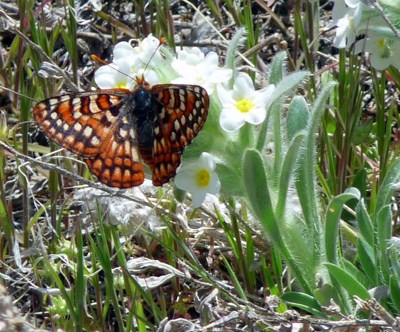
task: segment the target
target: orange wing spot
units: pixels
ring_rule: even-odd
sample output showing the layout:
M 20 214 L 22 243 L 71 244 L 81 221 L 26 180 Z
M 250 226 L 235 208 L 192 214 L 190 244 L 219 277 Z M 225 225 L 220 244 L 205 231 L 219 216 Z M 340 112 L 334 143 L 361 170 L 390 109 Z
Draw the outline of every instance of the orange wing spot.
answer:
M 169 105 L 171 98 L 171 93 L 168 92 L 170 91 L 162 91 L 161 96 L 161 100 L 160 100 L 162 104 L 167 105 Z
M 108 109 L 113 105 L 110 103 L 110 99 L 108 95 L 102 94 L 104 95 L 99 95 L 96 100 L 100 108 L 106 110 L 104 109 Z
M 115 160 L 114 158 L 114 163 L 112 159 L 108 158 L 107 157 L 104 161 L 104 166 L 108 168 L 112 168 L 115 163 L 116 165 Z
M 61 115 L 65 113 L 70 114 L 71 112 L 71 102 L 69 101 L 65 101 L 59 104 L 58 103 L 57 109 L 57 113 Z
M 190 104 L 190 109 L 193 109 L 193 107 L 196 101 L 196 97 L 195 94 L 191 93 L 187 95 L 187 103 L 186 105 L 188 109 Z
M 131 173 L 128 169 L 126 169 L 123 174 L 122 179 L 122 183 L 126 183 L 131 181 L 132 178 Z
M 93 163 L 92 168 L 92 169 L 96 171 L 97 174 L 100 174 L 103 168 L 103 162 L 101 160 L 97 160 Z
M 111 170 L 107 169 L 103 171 L 101 175 L 102 182 L 107 183 L 111 182 L 110 181 L 111 176 L 110 171 Z
M 121 185 L 122 179 L 121 168 L 117 167 L 115 167 L 112 171 L 111 179 L 111 183 L 113 186 L 120 187 Z
M 88 126 L 92 128 L 96 128 L 99 124 L 99 121 L 98 120 L 94 118 L 90 118 L 86 123 L 86 126 Z
M 115 157 L 113 163 L 118 166 L 122 166 L 124 164 L 124 160 L 123 159 L 119 157 Z M 111 167 L 110 165 L 109 167 Z

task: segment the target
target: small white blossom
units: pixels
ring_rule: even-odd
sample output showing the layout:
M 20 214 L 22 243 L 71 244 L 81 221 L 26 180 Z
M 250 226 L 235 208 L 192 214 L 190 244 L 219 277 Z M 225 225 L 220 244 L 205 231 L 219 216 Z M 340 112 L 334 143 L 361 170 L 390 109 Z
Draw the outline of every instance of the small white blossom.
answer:
M 197 48 L 192 48 L 190 49 L 185 49 L 178 51 L 177 58 L 172 61 L 171 66 L 177 72 L 180 77 L 172 81 L 172 83 L 183 84 L 192 84 L 199 85 L 206 89 L 210 96 L 213 92 L 216 85 L 220 83 L 224 83 L 231 79 L 232 75 L 232 70 L 219 67 L 218 62 L 218 55 L 214 52 L 209 52 L 206 56 Z
M 113 52 L 113 61 L 111 64 L 100 67 L 95 74 L 95 81 L 98 86 L 103 89 L 108 88 L 126 88 L 131 90 L 135 87 L 137 78 L 144 76 L 145 79 L 151 86 L 161 82 L 157 74 L 152 70 L 146 67 L 147 64 L 155 66 L 159 64 L 161 56 L 155 45 L 157 40 L 157 47 L 159 43 L 158 39 L 150 35 L 146 38 L 136 47 L 132 47 L 130 43 L 126 42 L 121 42 L 115 45 Z
M 247 122 L 254 125 L 262 124 L 266 117 L 267 107 L 270 98 L 275 88 L 274 84 L 259 90 L 255 91 L 251 78 L 246 74 L 240 72 L 234 83 L 233 90 L 228 90 L 222 87 L 218 89 L 218 95 L 222 105 L 222 110 L 220 116 L 220 126 L 226 131 L 231 132 L 239 129 Z
M 388 38 L 380 34 L 370 32 L 367 39 L 364 39 L 357 42 L 355 48 L 355 52 L 356 54 L 363 51 L 370 53 L 370 60 L 372 67 L 378 70 L 383 70 L 392 65 L 396 67 L 396 68 L 400 68 L 400 42 L 395 38 Z
M 133 48 L 133 54 L 135 55 L 136 65 L 140 67 L 140 66 L 144 66 L 148 65 L 151 67 L 156 67 L 160 65 L 162 61 L 162 56 L 159 48 L 160 44 L 160 40 L 150 34 L 150 35 L 141 41 L 138 46 Z
M 175 179 L 175 185 L 179 188 L 192 194 L 193 207 L 200 207 L 205 198 L 207 193 L 214 194 L 219 193 L 221 186 L 220 180 L 215 172 L 216 164 L 213 158 L 210 154 L 203 152 L 198 160 L 189 162 L 182 164 L 178 170 Z
M 336 0 L 332 15 L 333 19 L 333 22 L 327 26 L 327 30 L 337 25 L 336 37 L 334 38 L 333 45 L 338 48 L 349 48 L 354 42 L 358 31 L 362 16 L 363 6 L 361 0 Z

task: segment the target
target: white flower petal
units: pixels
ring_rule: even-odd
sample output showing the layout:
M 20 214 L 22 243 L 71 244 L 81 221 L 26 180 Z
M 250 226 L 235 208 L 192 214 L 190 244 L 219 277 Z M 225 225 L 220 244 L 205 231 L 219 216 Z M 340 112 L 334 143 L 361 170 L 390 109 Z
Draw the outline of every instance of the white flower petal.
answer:
M 253 93 L 251 92 L 255 91 L 254 89 L 253 82 L 252 82 L 250 77 L 246 74 L 239 74 L 235 81 L 233 89 L 233 93 L 234 97 L 236 100 L 246 98 L 246 99 L 250 99 L 252 97 L 248 95 Z
M 203 52 L 198 48 L 196 47 L 192 48 L 188 48 L 184 47 L 186 48 L 180 49 L 177 52 L 177 60 L 184 62 L 191 66 L 195 66 L 204 61 L 205 56 Z
M 224 83 L 228 81 L 232 78 L 232 73 L 234 72 L 230 69 L 221 68 L 217 68 L 210 72 L 209 75 L 207 75 L 209 81 L 213 83 Z
M 113 61 L 116 62 L 120 60 L 132 59 L 134 56 L 133 48 L 130 43 L 126 42 L 120 42 L 114 46 L 113 53 Z
M 203 62 L 206 68 L 207 67 L 218 67 L 219 62 L 217 53 L 213 52 L 209 52 L 205 57 L 205 58 Z
M 222 105 L 224 105 L 225 108 L 228 108 L 230 105 L 233 109 L 234 107 L 235 101 L 233 98 L 233 92 L 232 90 L 228 90 L 221 86 L 221 87 L 218 88 L 218 97 Z
M 214 174 L 211 179 L 209 189 L 208 191 L 209 193 L 214 195 L 219 193 L 221 188 L 221 183 L 218 177 Z
M 219 120 L 221 128 L 227 132 L 231 132 L 235 131 L 239 129 L 245 124 L 245 120 L 242 114 L 242 113 L 239 112 L 232 109 L 228 109 L 224 108 L 221 112 Z
M 95 73 L 94 79 L 99 88 L 105 89 L 106 88 L 112 88 L 117 86 L 117 82 L 121 81 L 121 78 L 123 81 L 123 78 L 121 74 L 117 71 L 118 67 L 118 66 L 112 64 L 110 65 L 105 65 L 97 69 Z M 126 82 L 126 78 L 125 76 L 125 80 Z
M 266 111 L 265 107 L 261 107 L 263 108 L 256 108 L 249 112 L 245 113 L 244 114 L 244 120 L 249 123 L 255 125 L 257 125 L 261 123 L 265 120 L 266 116 Z
M 192 194 L 192 203 L 194 208 L 199 208 L 205 199 L 207 192 L 205 191 L 200 190 L 198 191 L 194 191 Z
M 208 153 L 207 152 L 203 152 L 199 158 L 199 159 L 198 163 L 199 167 L 203 167 L 209 169 L 211 173 L 212 172 L 215 170 L 216 165 L 215 161 L 212 156 Z

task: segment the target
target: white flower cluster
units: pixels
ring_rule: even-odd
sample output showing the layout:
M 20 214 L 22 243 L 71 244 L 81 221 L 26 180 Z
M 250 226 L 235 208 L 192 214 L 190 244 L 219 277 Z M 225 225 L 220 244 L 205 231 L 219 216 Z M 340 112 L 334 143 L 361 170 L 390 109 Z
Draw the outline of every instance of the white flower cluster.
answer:
M 338 48 L 344 48 L 348 49 L 352 47 L 358 36 L 360 38 L 354 46 L 355 54 L 366 52 L 370 54 L 370 60 L 371 64 L 375 69 L 382 70 L 392 65 L 400 69 L 400 57 L 398 56 L 400 49 L 400 40 L 396 37 L 391 29 L 383 19 L 381 14 L 375 9 L 367 5 L 365 1 L 359 0 L 335 0 L 334 8 L 332 14 L 333 22 L 327 26 L 327 29 L 337 26 L 336 34 L 333 45 Z

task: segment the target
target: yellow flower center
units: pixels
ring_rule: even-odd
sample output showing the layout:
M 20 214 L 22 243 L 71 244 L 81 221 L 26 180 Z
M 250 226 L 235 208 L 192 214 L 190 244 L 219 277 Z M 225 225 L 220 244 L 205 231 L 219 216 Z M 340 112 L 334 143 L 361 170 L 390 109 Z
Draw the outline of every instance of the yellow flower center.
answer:
M 207 187 L 209 184 L 211 179 L 211 175 L 208 169 L 199 169 L 196 173 L 196 182 L 199 187 Z
M 118 82 L 116 85 L 116 88 L 122 88 L 126 89 L 127 87 L 126 81 L 120 81 L 122 82 Z
M 236 102 L 236 107 L 239 111 L 243 113 L 247 113 L 248 112 L 254 108 L 254 102 L 248 99 L 241 99 Z

